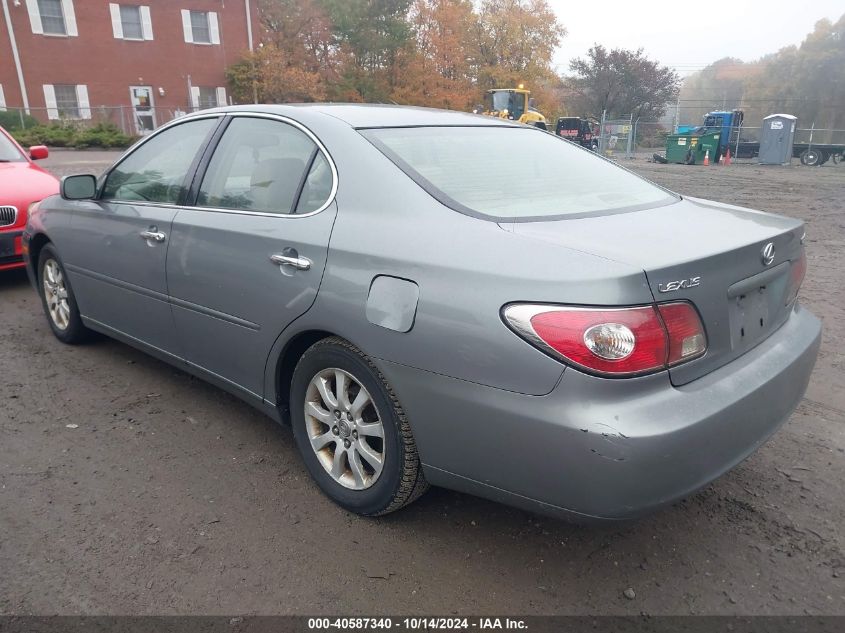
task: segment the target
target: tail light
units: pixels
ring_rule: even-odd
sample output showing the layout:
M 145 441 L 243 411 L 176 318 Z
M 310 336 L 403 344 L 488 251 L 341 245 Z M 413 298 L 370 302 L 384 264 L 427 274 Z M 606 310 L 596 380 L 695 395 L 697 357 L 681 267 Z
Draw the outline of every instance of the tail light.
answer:
M 680 302 L 667 304 L 658 304 L 657 309 L 665 326 L 668 338 L 668 350 L 666 362 L 667 366 L 673 366 L 699 356 L 706 350 L 706 339 L 702 324 L 696 310 L 688 303 Z
M 787 294 L 786 305 L 789 305 L 795 301 L 806 274 L 807 268 L 806 252 L 802 249 L 799 259 L 792 262 L 790 270 L 790 276 Z
M 701 356 L 706 350 L 706 336 L 698 313 L 687 301 L 649 306 L 640 306 L 620 308 L 596 308 L 531 304 L 513 304 L 506 307 L 503 314 L 506 322 L 515 332 L 540 349 L 558 359 L 593 373 L 609 376 L 632 376 L 655 372 Z

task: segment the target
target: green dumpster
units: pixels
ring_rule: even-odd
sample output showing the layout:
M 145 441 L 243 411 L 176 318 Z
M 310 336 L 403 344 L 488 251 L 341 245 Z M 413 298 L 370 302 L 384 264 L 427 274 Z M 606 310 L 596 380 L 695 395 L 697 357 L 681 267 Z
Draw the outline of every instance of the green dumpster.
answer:
M 709 149 L 709 157 L 711 162 L 717 162 L 720 132 L 715 132 L 703 135 L 687 134 L 672 134 L 667 137 L 666 154 L 667 161 L 671 163 L 692 164 L 702 164 L 706 153 Z

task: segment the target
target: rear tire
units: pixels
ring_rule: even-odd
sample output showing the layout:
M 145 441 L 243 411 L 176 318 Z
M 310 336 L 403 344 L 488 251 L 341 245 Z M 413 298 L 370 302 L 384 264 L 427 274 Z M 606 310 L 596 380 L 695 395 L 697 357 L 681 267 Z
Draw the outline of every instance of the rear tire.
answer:
M 306 351 L 295 368 L 291 386 L 290 409 L 294 437 L 307 469 L 324 493 L 342 508 L 366 516 L 379 516 L 395 511 L 415 500 L 427 490 L 411 428 L 399 401 L 382 374 L 363 352 L 344 339 L 332 337 L 318 342 Z
M 41 250 L 38 263 L 38 288 L 45 314 L 52 331 L 58 340 L 67 344 L 76 344 L 84 341 L 89 338 L 91 332 L 83 325 L 73 291 L 59 255 L 53 245 L 48 243 Z
M 822 160 L 822 154 L 817 150 L 811 149 L 807 149 L 802 152 L 800 156 L 800 161 L 802 165 L 809 166 L 817 166 L 821 164 Z

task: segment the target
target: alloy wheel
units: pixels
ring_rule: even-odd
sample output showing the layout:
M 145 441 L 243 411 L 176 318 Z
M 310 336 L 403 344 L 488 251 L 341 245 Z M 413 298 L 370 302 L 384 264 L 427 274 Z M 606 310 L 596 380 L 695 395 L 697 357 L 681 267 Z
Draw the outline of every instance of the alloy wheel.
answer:
M 67 329 L 70 321 L 70 308 L 68 302 L 68 291 L 63 273 L 55 259 L 49 259 L 44 263 L 42 278 L 43 289 L 49 315 L 56 328 L 63 331 Z
M 360 381 L 348 372 L 338 368 L 328 368 L 321 371 L 312 378 L 307 387 L 304 408 L 307 434 L 311 445 L 320 463 L 334 481 L 351 490 L 364 490 L 375 484 L 383 470 L 385 454 L 384 426 L 370 394 Z

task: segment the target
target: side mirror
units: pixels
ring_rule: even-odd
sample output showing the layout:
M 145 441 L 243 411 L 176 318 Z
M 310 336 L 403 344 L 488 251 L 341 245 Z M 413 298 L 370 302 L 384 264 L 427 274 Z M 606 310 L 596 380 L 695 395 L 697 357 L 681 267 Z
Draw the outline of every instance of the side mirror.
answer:
M 49 155 L 49 151 L 47 147 L 43 145 L 39 145 L 37 146 L 33 146 L 29 148 L 29 155 L 32 160 L 38 160 L 47 158 Z
M 60 193 L 62 198 L 66 200 L 82 200 L 91 199 L 96 196 L 97 188 L 97 184 L 95 176 L 88 174 L 83 175 L 78 175 L 66 176 L 62 178 L 60 186 Z

